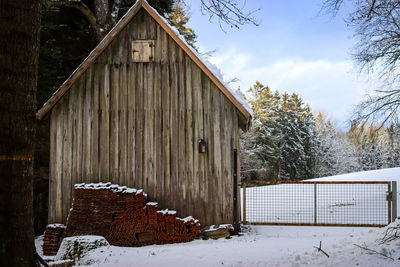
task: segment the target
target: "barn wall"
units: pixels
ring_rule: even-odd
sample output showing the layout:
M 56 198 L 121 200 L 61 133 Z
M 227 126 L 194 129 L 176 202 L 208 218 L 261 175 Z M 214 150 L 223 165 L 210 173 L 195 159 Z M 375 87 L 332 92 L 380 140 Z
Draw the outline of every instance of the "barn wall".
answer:
M 145 11 L 141 10 L 132 21 L 79 79 L 51 111 L 50 192 L 49 222 L 65 222 L 72 202 L 73 184 L 84 182 L 110 182 L 137 188 L 143 188 L 148 194 L 149 200 L 158 202 L 161 208 L 176 209 L 180 217 L 191 215 L 200 219 L 202 225 L 233 222 L 233 148 L 239 149 L 238 128 L 238 115 L 234 106 L 199 68 L 167 34 Z M 151 63 L 134 63 L 131 59 L 131 40 L 150 39 L 155 40 L 155 60 Z M 198 139 L 204 139 L 207 143 L 207 154 L 198 153 Z

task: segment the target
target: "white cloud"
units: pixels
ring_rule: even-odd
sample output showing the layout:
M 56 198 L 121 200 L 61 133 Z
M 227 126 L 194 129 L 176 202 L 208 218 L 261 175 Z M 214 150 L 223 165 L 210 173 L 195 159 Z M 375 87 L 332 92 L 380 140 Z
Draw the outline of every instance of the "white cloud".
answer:
M 236 84 L 245 92 L 257 80 L 266 85 L 268 85 L 274 90 L 293 92 L 297 92 L 305 102 L 311 105 L 313 110 L 322 110 L 327 112 L 342 123 L 348 119 L 352 109 L 362 98 L 368 85 L 366 81 L 365 77 L 359 77 L 352 67 L 352 62 L 346 61 L 309 60 L 293 59 L 271 62 L 266 57 L 265 59 L 253 56 L 250 52 L 245 53 L 232 48 L 217 53 L 209 60 L 220 68 L 226 80 L 230 80 L 236 77 L 241 80 Z

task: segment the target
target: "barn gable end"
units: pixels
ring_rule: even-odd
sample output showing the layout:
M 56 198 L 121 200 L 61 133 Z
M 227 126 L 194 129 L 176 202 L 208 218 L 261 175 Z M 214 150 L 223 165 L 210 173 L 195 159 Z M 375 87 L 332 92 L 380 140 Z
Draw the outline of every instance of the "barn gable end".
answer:
M 50 149 L 50 175 L 49 222 L 65 222 L 72 201 L 73 184 L 85 182 L 110 182 L 137 188 L 143 188 L 149 195 L 149 199 L 159 202 L 161 208 L 166 207 L 176 209 L 180 217 L 192 215 L 200 219 L 202 225 L 233 222 L 233 149 L 239 149 L 239 125 L 247 123 L 246 114 L 242 113 L 215 81 L 176 41 L 149 12 L 146 8 L 139 8 L 129 22 L 76 78 L 73 73 L 60 90 L 65 90 L 40 116 L 51 110 Z M 154 44 L 153 59 L 148 61 L 132 60 L 132 43 L 136 40 L 151 40 Z M 207 153 L 199 153 L 198 143 L 202 138 L 207 145 Z M 144 5 L 148 3 L 138 1 Z

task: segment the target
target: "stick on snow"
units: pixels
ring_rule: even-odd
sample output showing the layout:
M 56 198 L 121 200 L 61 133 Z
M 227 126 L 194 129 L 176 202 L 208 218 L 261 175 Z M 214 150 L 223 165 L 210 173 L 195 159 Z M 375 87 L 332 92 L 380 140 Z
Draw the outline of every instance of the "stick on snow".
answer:
M 315 248 L 320 252 L 321 252 L 327 256 L 329 259 L 329 255 L 323 250 L 322 251 L 321 244 L 322 246 L 322 241 L 320 241 L 320 246 L 319 247 L 315 247 L 314 245 L 314 249 Z

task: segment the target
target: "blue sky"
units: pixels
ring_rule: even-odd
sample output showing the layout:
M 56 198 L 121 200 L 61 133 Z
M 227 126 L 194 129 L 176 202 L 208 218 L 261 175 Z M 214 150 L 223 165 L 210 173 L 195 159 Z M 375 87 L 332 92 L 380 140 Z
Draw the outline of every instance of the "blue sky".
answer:
M 241 80 L 233 85 L 240 88 L 244 92 L 258 80 L 265 85 L 269 85 L 274 90 L 298 93 L 305 102 L 311 105 L 313 111 L 323 111 L 338 123 L 340 127 L 345 127 L 346 122 L 350 115 L 353 108 L 362 98 L 368 85 L 365 76 L 359 74 L 351 58 L 351 50 L 355 42 L 352 36 L 352 31 L 347 27 L 344 21 L 345 11 L 334 18 L 326 15 L 320 15 L 321 0 L 269 0 L 263 1 L 247 0 L 246 6 L 247 10 L 261 9 L 255 15 L 261 26 L 246 25 L 239 30 L 230 28 L 224 24 L 225 33 L 219 28 L 217 19 L 210 23 L 208 17 L 201 14 L 199 1 L 193 0 L 186 0 L 190 8 L 191 19 L 189 23 L 198 36 L 197 44 L 201 52 L 217 50 L 209 60 L 220 68 L 226 81 L 235 77 Z

